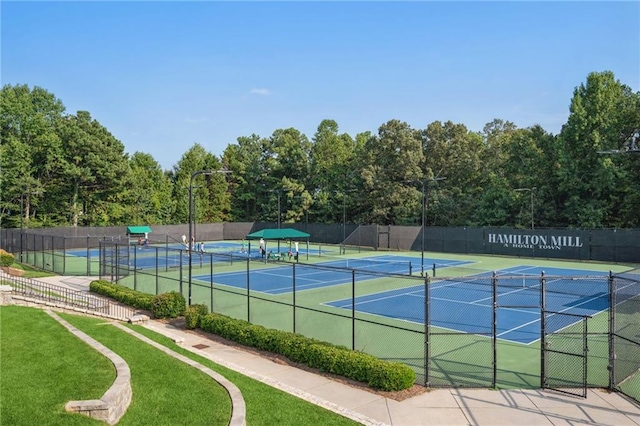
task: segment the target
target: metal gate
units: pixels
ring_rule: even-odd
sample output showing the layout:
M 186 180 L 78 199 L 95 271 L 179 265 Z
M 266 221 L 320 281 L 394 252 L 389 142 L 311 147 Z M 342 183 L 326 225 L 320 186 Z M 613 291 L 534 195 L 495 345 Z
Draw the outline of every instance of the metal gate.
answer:
M 589 316 L 559 312 L 543 311 L 542 320 L 541 381 L 541 387 L 576 396 L 587 398 L 587 320 Z
M 100 271 L 99 273 L 100 279 L 107 279 L 113 282 L 117 282 L 121 278 L 126 277 L 129 273 L 130 260 L 129 257 L 129 246 L 112 242 L 102 241 L 99 243 L 100 261 Z
M 389 226 L 384 227 L 380 226 L 378 226 L 378 236 L 377 240 L 378 244 L 377 248 L 381 249 L 385 249 L 385 250 L 390 248 L 390 231 L 391 227 Z

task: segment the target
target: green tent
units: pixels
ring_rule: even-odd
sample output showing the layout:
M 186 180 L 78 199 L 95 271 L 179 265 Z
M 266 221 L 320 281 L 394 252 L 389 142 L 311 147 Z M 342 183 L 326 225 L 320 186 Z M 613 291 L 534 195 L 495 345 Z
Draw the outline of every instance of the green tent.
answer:
M 300 239 L 304 239 L 309 238 L 310 234 L 294 229 L 288 228 L 283 228 L 281 229 L 264 229 L 247 235 L 246 238 L 249 239 L 258 239 L 262 238 L 266 240 L 279 240 Z
M 291 240 L 298 239 L 307 239 L 307 258 L 308 260 L 309 242 L 308 238 L 310 234 L 290 228 L 282 228 L 280 229 L 264 229 L 247 235 L 246 238 L 249 240 L 265 239 L 263 240 L 277 240 L 277 250 L 275 254 L 272 254 L 270 249 L 268 255 L 263 252 L 262 256 L 267 260 L 272 257 L 276 259 L 282 259 L 284 254 L 285 253 L 280 253 L 280 240 L 290 240 L 289 245 L 291 245 Z M 298 262 L 298 255 L 296 252 L 294 259 Z M 249 251 L 251 251 L 251 242 L 249 242 Z M 291 248 L 289 248 L 289 255 L 291 259 Z M 269 250 L 268 249 L 265 243 L 265 250 Z
M 148 226 L 127 226 L 127 234 L 129 238 L 129 244 L 135 245 L 136 244 L 148 243 L 148 234 L 153 230 Z
M 148 233 L 152 232 L 150 227 L 148 226 L 128 226 L 127 229 L 127 235 L 136 235 L 136 236 L 148 234 Z

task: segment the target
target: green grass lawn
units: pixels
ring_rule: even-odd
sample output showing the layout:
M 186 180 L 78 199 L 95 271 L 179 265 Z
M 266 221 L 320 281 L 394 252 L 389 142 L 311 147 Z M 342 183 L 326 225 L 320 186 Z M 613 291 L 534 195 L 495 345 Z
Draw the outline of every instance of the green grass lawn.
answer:
M 0 378 L 0 424 L 15 425 L 54 424 L 74 425 L 97 424 L 94 420 L 75 414 L 65 413 L 64 408 L 65 403 L 71 400 L 100 398 L 115 378 L 115 369 L 108 359 L 73 336 L 63 327 L 41 310 L 11 306 L 0 308 Z
M 114 381 L 115 371 L 110 361 L 71 334 L 62 326 L 39 309 L 11 306 L 0 308 L 1 329 L 0 363 L 0 424 L 23 425 L 43 424 L 60 425 L 79 425 L 100 423 L 81 415 L 64 412 L 64 404 L 70 400 L 99 398 Z M 131 370 L 133 395 L 131 406 L 119 424 L 125 425 L 228 424 L 232 405 L 225 390 L 207 375 L 155 349 L 100 319 L 64 314 L 60 314 L 64 319 L 108 347 L 126 360 Z M 356 424 L 350 420 L 208 361 L 182 349 L 165 338 L 140 327 L 133 327 L 138 331 L 224 375 L 241 389 L 247 405 L 247 422 L 252 425 L 297 425 L 301 422 L 328 425 Z

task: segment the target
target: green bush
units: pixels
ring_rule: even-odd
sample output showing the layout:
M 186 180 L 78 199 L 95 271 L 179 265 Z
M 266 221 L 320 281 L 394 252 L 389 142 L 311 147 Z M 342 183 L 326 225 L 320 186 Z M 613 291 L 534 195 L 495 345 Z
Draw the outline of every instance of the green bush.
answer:
M 0 266 L 3 267 L 7 267 L 13 265 L 15 261 L 13 254 L 9 253 L 2 249 L 0 249 Z
M 200 327 L 201 323 L 201 319 L 208 314 L 208 307 L 203 304 L 196 304 L 187 307 L 184 314 L 185 318 L 186 328 L 191 330 Z
M 132 290 L 126 287 L 103 280 L 97 280 L 90 283 L 90 291 L 99 294 L 112 298 L 130 306 L 145 310 L 152 311 L 152 305 L 155 295 Z
M 218 314 L 212 313 L 200 317 L 200 328 L 204 330 L 241 344 L 282 355 L 294 362 L 298 362 L 322 371 L 338 375 L 368 384 L 372 388 L 388 391 L 396 391 L 406 389 L 412 386 L 416 379 L 415 373 L 408 365 L 381 360 L 371 355 L 351 350 L 345 347 L 323 342 L 293 333 L 270 329 L 241 320 L 234 319 Z
M 153 298 L 151 311 L 156 318 L 176 318 L 184 314 L 186 307 L 186 301 L 183 295 L 178 292 L 173 291 L 171 292 L 157 295 Z

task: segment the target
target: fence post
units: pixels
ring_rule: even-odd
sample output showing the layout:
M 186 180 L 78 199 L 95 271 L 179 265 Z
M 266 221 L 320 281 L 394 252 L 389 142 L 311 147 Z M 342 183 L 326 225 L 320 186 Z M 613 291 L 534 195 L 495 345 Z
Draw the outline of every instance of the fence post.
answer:
M 296 263 L 292 263 L 292 287 L 293 295 L 292 293 L 293 313 L 293 333 L 297 332 L 296 331 Z
M 498 303 L 497 299 L 498 289 L 498 282 L 497 273 L 498 272 L 494 271 L 492 277 L 492 303 L 493 307 L 492 312 L 492 358 L 493 369 L 492 382 L 492 386 L 494 389 L 497 385 L 497 315 Z
M 210 275 L 209 279 L 210 283 L 210 312 L 215 312 L 213 311 L 214 305 L 214 297 L 213 295 L 214 291 L 213 287 L 214 279 L 214 264 L 213 254 L 207 254 L 209 255 L 210 267 Z
M 156 269 L 155 278 L 155 294 L 158 295 L 159 291 L 159 265 L 158 258 L 159 248 L 157 247 L 152 247 L 155 251 L 155 271 Z
M 425 381 L 424 386 L 428 387 L 430 384 L 429 370 L 430 352 L 430 338 L 429 334 L 430 328 L 430 278 L 426 273 L 424 278 L 425 292 L 425 301 L 424 310 L 425 314 L 424 333 L 424 359 Z
M 180 250 L 179 273 L 179 286 L 180 294 L 184 295 L 183 290 L 183 255 L 182 250 Z
M 355 289 L 355 270 L 352 269 L 352 313 L 351 311 L 352 317 L 352 350 L 356 351 L 355 350 L 355 300 L 356 296 Z
M 545 371 L 546 353 L 546 307 L 546 280 L 544 271 L 542 270 L 540 280 L 540 296 L 541 318 L 541 334 L 540 375 L 540 388 L 545 389 L 547 386 Z
M 612 390 L 616 387 L 615 380 L 615 341 L 614 337 L 615 331 L 615 312 L 616 306 L 615 301 L 616 297 L 615 290 L 615 282 L 613 272 L 610 270 L 608 279 L 609 289 L 609 327 L 608 331 L 609 351 L 608 355 L 609 361 L 607 366 L 609 375 L 609 389 Z
M 134 260 L 133 264 L 134 282 L 134 290 L 137 291 L 137 272 L 138 268 L 137 263 L 137 247 L 134 247 L 133 250 L 134 256 L 133 254 Z M 128 241 L 127 244 L 127 250 L 130 254 L 131 250 L 131 245 Z
M 247 322 L 250 322 L 250 259 L 248 256 L 247 261 Z

